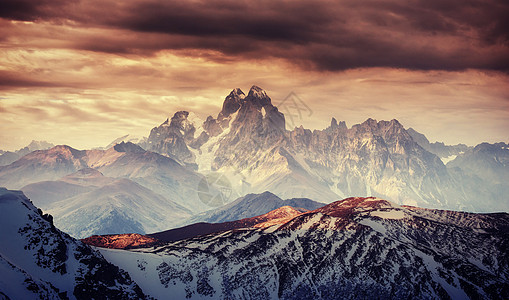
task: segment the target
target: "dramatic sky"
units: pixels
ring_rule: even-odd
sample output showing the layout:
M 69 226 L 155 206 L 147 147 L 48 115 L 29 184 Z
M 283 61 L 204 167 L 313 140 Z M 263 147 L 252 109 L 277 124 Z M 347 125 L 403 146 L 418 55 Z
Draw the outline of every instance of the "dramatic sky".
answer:
M 411 127 L 427 135 L 430 140 L 474 145 L 483 141 L 509 141 L 509 2 L 505 0 L 439 0 L 253 1 L 225 0 L 213 1 L 103 0 L 1 0 L 0 5 L 0 149 L 9 150 L 20 148 L 34 139 L 70 145 L 81 149 L 105 145 L 115 138 L 129 133 L 143 137 L 177 110 L 193 110 L 198 116 L 217 115 L 224 99 L 231 89 L 238 87 L 247 92 L 253 83 L 265 89 L 276 105 L 281 103 L 293 91 L 303 112 L 301 116 L 295 115 L 288 127 L 303 125 L 314 130 L 326 127 L 332 117 L 346 121 L 349 127 L 370 117 L 380 120 L 397 118 L 405 127 Z

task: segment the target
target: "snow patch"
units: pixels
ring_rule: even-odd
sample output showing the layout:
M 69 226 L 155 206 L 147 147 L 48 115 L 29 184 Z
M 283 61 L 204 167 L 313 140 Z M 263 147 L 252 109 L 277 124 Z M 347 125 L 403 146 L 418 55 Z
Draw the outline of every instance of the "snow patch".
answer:
M 455 159 L 458 155 L 449 155 L 451 156 L 444 157 L 440 157 L 440 158 L 444 164 L 444 165 L 451 161 Z

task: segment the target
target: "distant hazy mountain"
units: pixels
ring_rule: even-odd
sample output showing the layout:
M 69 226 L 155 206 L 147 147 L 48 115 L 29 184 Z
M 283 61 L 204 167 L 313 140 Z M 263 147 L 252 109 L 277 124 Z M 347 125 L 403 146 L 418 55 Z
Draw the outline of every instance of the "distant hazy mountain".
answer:
M 128 271 L 147 294 L 160 299 L 170 295 L 176 298 L 199 299 L 209 297 L 220 299 L 362 299 L 366 298 L 394 299 L 504 299 L 509 289 L 509 270 L 508 245 L 509 215 L 505 213 L 495 214 L 479 214 L 404 207 L 376 198 L 349 198 L 297 216 L 281 224 L 263 228 L 249 228 L 206 235 L 157 247 L 130 251 L 100 249 L 101 253 L 110 261 Z
M 13 152 L 9 151 L 0 151 L 0 166 L 4 166 L 10 164 L 25 155 L 31 152 L 38 150 L 43 150 L 48 149 L 55 146 L 54 145 L 45 141 L 37 141 L 33 140 L 30 144 L 24 147 Z
M 174 226 L 190 216 L 191 212 L 183 207 L 126 178 L 117 179 L 105 176 L 95 169 L 83 169 L 75 173 L 68 175 L 57 181 L 47 181 L 31 184 L 23 188 L 26 193 L 36 205 L 54 216 L 56 225 L 64 231 L 77 238 L 84 238 L 95 234 L 150 233 L 165 230 Z
M 139 287 L 126 272 L 106 261 L 102 255 L 81 242 L 74 239 L 62 232 L 53 225 L 51 216 L 42 214 L 21 192 L 7 190 L 0 187 L 0 298 L 5 299 L 121 299 L 145 299 L 145 296 Z
M 192 217 L 185 222 L 185 224 L 191 224 L 200 222 L 215 223 L 219 223 L 249 218 L 264 214 L 284 206 L 290 206 L 296 208 L 302 208 L 308 210 L 314 210 L 324 205 L 324 203 L 317 202 L 306 198 L 296 198 L 285 200 L 282 199 L 270 192 L 266 192 L 259 194 L 249 194 L 239 198 L 219 208 L 204 212 Z
M 87 168 L 86 155 L 86 151 L 77 150 L 68 146 L 60 145 L 47 150 L 38 150 L 30 153 L 22 157 L 18 160 L 6 166 L 0 167 L 0 186 L 6 187 L 12 189 L 19 189 L 27 184 L 49 180 L 55 180 L 83 168 Z
M 114 140 L 109 144 L 106 146 L 98 149 L 102 150 L 106 150 L 109 149 L 117 144 L 124 143 L 142 144 L 146 141 L 147 138 L 145 137 L 141 137 L 135 136 L 128 134 L 129 135 L 125 135 Z
M 0 167 L 0 185 L 13 189 L 19 189 L 27 185 L 44 181 L 54 181 L 81 169 L 90 168 L 96 169 L 108 177 L 121 178 L 127 178 L 180 205 L 195 212 L 200 212 L 212 208 L 201 201 L 196 191 L 198 185 L 203 176 L 165 156 L 144 150 L 140 147 L 131 143 L 120 143 L 107 150 L 79 150 L 63 145 L 46 150 L 35 151 L 6 166 Z M 73 186 L 66 185 L 71 189 L 64 192 L 73 194 Z M 48 188 L 49 194 L 53 192 Z
M 509 144 L 500 142 L 495 144 L 483 143 L 476 146 L 461 154 L 448 164 L 448 167 L 455 168 L 459 168 L 468 173 L 472 174 L 496 184 L 507 184 L 509 181 Z
M 462 180 L 462 185 L 468 193 L 483 200 L 479 201 L 489 211 L 509 211 L 509 144 L 503 143 L 490 144 L 488 143 L 482 143 L 469 150 L 459 155 L 453 160 L 447 164 L 449 170 L 458 180 Z
M 450 145 L 446 145 L 442 142 L 438 142 L 430 143 L 426 136 L 418 132 L 412 128 L 407 129 L 407 131 L 418 144 L 426 150 L 440 157 L 445 164 L 452 160 L 457 156 L 467 151 L 472 148 L 464 144 Z

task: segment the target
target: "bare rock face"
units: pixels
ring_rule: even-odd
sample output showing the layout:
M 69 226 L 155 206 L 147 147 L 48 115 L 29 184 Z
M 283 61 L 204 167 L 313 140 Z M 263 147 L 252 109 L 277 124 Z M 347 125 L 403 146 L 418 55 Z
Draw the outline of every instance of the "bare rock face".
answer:
M 184 164 L 194 162 L 194 156 L 187 146 L 194 138 L 194 134 L 196 130 L 195 125 L 188 120 L 189 112 L 185 111 L 180 111 L 175 113 L 171 120 L 167 120 L 158 127 L 153 128 L 147 140 L 148 150 L 166 155 Z
M 230 116 L 239 110 L 242 105 L 243 99 L 245 98 L 245 94 L 238 88 L 236 88 L 226 97 L 221 111 L 218 115 L 217 119 L 220 124 L 221 128 L 229 128 Z
M 102 235 L 94 235 L 90 237 L 80 240 L 84 243 L 92 246 L 105 248 L 118 249 L 129 249 L 143 247 L 150 247 L 159 244 L 160 242 L 159 240 L 152 238 L 148 236 L 134 233 L 124 234 Z

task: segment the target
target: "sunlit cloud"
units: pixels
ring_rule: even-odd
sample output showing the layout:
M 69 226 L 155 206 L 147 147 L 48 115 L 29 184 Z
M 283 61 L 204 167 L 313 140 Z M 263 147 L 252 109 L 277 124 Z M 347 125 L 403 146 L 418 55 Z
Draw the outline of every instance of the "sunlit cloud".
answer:
M 232 88 L 240 87 L 246 92 L 253 83 L 266 89 L 277 106 L 293 90 L 314 113 L 293 123 L 317 130 L 326 127 L 332 117 L 346 121 L 349 126 L 371 117 L 378 119 L 399 119 L 404 125 L 425 133 L 432 140 L 473 144 L 485 141 L 508 141 L 509 115 L 509 37 L 507 33 L 509 5 L 498 1 L 414 1 L 406 2 L 387 0 L 362 2 L 352 1 L 214 1 L 52 1 L 6 0 L 0 6 L 0 149 L 17 149 L 34 139 L 44 139 L 57 144 L 65 143 L 80 148 L 102 147 L 115 138 L 129 133 L 143 136 L 178 110 L 192 110 L 201 117 L 216 116 L 225 97 Z

